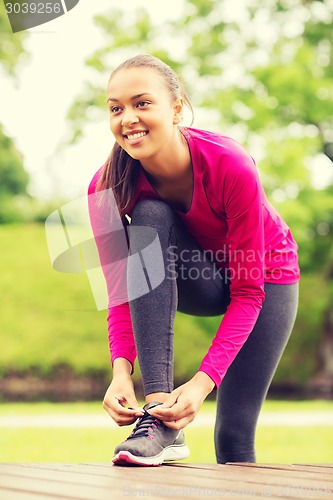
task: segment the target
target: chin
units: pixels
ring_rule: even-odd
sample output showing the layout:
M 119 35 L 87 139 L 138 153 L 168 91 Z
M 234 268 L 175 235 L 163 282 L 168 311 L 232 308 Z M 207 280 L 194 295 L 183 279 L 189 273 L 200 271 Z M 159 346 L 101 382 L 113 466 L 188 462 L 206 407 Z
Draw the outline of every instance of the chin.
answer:
M 147 159 L 151 156 L 143 153 L 137 152 L 131 152 L 127 151 L 127 152 L 131 158 L 136 159 L 134 160 L 142 161 Z

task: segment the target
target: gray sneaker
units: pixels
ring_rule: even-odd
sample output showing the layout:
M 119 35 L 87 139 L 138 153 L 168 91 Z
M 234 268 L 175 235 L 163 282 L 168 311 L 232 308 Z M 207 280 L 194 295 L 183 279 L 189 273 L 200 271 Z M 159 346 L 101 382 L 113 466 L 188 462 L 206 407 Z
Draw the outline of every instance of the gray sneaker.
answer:
M 190 453 L 188 448 L 184 440 L 184 434 L 183 430 L 175 430 L 168 427 L 160 420 L 151 415 L 146 411 L 162 403 L 150 402 L 144 406 L 145 413 L 138 420 L 134 429 L 128 438 L 122 443 L 115 448 L 114 455 L 112 462 L 117 465 L 129 465 L 156 466 L 168 461 L 180 460 L 188 457 Z

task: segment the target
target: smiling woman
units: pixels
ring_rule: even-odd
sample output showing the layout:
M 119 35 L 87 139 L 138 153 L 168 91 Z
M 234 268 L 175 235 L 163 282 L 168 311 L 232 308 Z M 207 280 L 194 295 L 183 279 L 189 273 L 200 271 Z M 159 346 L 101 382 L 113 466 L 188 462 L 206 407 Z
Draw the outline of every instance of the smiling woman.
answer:
M 169 95 L 161 78 L 156 76 L 156 69 L 146 69 L 138 73 L 137 69 L 130 68 L 117 73 L 110 81 L 108 88 L 108 102 L 111 103 L 110 110 L 110 122 L 111 130 L 118 144 L 134 158 L 145 162 L 145 166 L 158 164 L 164 169 L 167 164 L 165 157 L 171 145 L 177 152 L 181 144 L 180 135 L 173 125 L 179 123 L 181 119 L 182 101 L 181 95 L 171 104 Z M 115 99 L 114 94 L 121 89 L 121 95 Z M 147 90 L 133 95 L 136 89 Z
M 208 394 L 217 387 L 217 415 L 215 427 L 215 449 L 218 462 L 255 462 L 254 442 L 257 419 L 274 373 L 293 326 L 297 309 L 299 272 L 296 243 L 287 225 L 267 200 L 253 159 L 243 147 L 231 138 L 217 133 L 181 126 L 184 104 L 188 100 L 173 70 L 157 58 L 147 55 L 139 55 L 124 62 L 111 75 L 107 89 L 107 101 L 110 111 L 110 127 L 116 143 L 107 162 L 95 175 L 88 192 L 99 197 L 92 196 L 90 206 L 91 220 L 108 289 L 109 299 L 108 326 L 113 378 L 104 398 L 104 408 L 119 426 L 138 422 L 130 437 L 115 449 L 114 464 L 158 465 L 165 461 L 186 458 L 189 453 L 182 431 L 195 417 Z M 198 316 L 225 315 L 197 371 L 188 382 L 173 389 L 173 327 L 176 310 Z M 139 407 L 131 377 L 137 352 L 146 400 L 143 410 Z M 113 218 L 128 226 L 128 217 L 132 220 L 124 238 L 124 228 L 113 232 L 111 225 Z M 103 194 L 112 191 L 119 213 L 115 215 Z M 115 240 L 120 230 L 123 243 L 122 254 L 117 253 L 118 244 Z M 120 290 L 125 288 L 124 302 L 119 303 Z
M 171 69 L 161 61 L 146 55 L 135 57 L 135 64 L 130 60 L 119 66 L 111 75 L 107 89 L 107 102 L 110 112 L 110 128 L 117 142 L 109 161 L 109 167 L 100 178 L 98 190 L 108 185 L 113 185 L 118 208 L 122 212 L 128 205 L 132 198 L 130 186 L 134 184 L 136 175 L 135 162 L 129 161 L 128 166 L 119 167 L 122 162 L 117 162 L 113 165 L 112 159 L 119 154 L 119 145 L 128 155 L 126 160 L 132 159 L 139 161 L 151 183 L 163 196 L 182 206 L 184 194 L 184 186 L 192 176 L 192 170 L 189 152 L 186 142 L 177 125 L 181 122 L 184 102 L 192 109 L 190 102 L 180 84 Z M 185 195 L 185 206 L 189 204 L 191 197 L 191 187 Z M 119 182 L 122 178 L 127 179 L 119 187 Z M 173 164 L 168 160 L 173 157 Z

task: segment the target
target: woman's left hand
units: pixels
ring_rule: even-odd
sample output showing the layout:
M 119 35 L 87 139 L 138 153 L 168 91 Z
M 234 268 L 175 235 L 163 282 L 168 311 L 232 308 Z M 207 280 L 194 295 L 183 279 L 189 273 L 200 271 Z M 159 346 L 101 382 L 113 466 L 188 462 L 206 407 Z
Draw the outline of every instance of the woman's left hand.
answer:
M 188 425 L 192 421 L 193 421 L 207 395 L 212 391 L 215 386 L 214 382 L 206 373 L 199 371 L 191 380 L 172 391 L 163 403 L 164 404 L 147 411 L 155 417 L 161 419 L 166 426 L 175 429 L 181 429 Z

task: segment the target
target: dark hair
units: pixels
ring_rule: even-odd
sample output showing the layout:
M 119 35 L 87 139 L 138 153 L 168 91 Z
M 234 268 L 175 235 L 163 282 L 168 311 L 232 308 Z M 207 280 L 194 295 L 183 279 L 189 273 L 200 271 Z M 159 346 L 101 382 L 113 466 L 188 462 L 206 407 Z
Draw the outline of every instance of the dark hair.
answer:
M 121 217 L 125 214 L 127 208 L 133 198 L 140 167 L 140 162 L 134 159 L 116 142 L 104 166 L 96 187 L 97 192 L 107 189 L 112 189 Z M 111 74 L 109 82 L 115 74 L 124 69 L 136 67 L 143 67 L 152 68 L 159 72 L 163 79 L 168 89 L 173 100 L 181 95 L 191 111 L 193 120 L 193 109 L 185 90 L 176 73 L 165 63 L 156 57 L 146 54 L 142 54 L 133 57 L 120 64 Z

